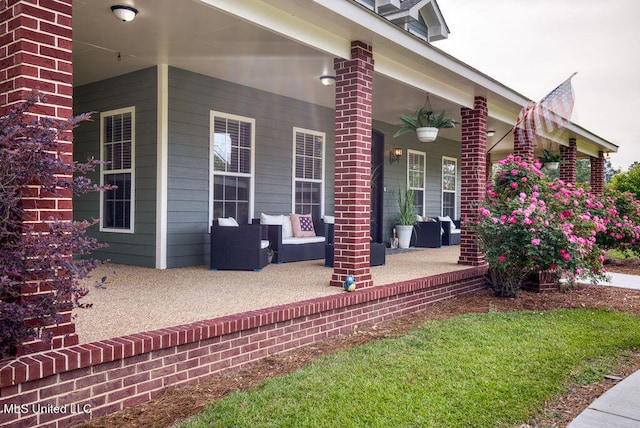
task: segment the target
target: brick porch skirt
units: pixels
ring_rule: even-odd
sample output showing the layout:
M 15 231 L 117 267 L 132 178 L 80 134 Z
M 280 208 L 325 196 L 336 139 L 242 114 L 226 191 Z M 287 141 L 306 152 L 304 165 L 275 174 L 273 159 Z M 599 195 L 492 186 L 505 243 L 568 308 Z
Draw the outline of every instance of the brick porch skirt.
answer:
M 378 322 L 425 309 L 436 302 L 485 288 L 486 267 L 473 267 L 467 269 L 391 284 L 360 289 L 350 293 L 339 294 L 188 324 L 28 355 L 1 362 L 0 375 L 0 425 L 4 427 L 47 426 L 65 426 L 108 414 L 148 401 L 160 395 L 166 388 L 196 383 L 212 375 L 240 368 L 265 357 L 349 331 L 357 324 Z

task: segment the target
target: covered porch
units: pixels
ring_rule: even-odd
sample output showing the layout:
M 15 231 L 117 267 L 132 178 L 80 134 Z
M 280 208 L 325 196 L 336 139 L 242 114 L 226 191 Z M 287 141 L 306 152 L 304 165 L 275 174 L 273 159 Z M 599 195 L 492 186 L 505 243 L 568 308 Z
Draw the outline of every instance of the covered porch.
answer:
M 276 306 L 284 306 L 322 297 L 346 294 L 341 288 L 328 286 L 333 269 L 325 267 L 323 259 L 295 263 L 271 264 L 259 272 L 243 271 L 211 271 L 205 265 L 165 270 L 132 266 L 109 264 L 103 266 L 83 283 L 91 290 L 85 301 L 94 305 L 91 309 L 75 309 L 76 321 L 76 331 L 82 344 L 207 320 L 254 311 Z M 410 281 L 426 277 L 464 270 L 469 267 L 458 264 L 460 246 L 447 246 L 437 249 L 421 248 L 393 251 L 388 250 L 385 265 L 370 268 L 374 283 L 379 286 Z M 94 288 L 94 281 L 104 275 L 109 277 L 105 288 Z

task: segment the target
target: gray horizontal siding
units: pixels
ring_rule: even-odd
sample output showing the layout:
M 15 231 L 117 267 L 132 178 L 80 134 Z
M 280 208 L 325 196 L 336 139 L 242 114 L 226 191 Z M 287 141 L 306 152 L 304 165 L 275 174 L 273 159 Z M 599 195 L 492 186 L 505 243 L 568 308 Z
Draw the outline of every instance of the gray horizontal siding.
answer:
M 255 151 L 256 168 L 255 173 L 255 211 L 253 216 L 259 216 L 260 212 L 287 213 L 291 211 L 292 197 L 291 185 L 293 128 L 298 127 L 326 133 L 326 144 L 327 158 L 325 211 L 333 213 L 333 153 L 334 115 L 333 110 L 308 104 L 289 98 L 174 68 L 169 69 L 169 151 L 168 228 L 167 266 L 174 267 L 208 263 L 209 223 L 209 123 L 211 110 L 255 119 L 256 146 Z
M 385 150 L 384 173 L 385 186 L 384 199 L 384 215 L 385 221 L 384 236 L 387 242 L 394 226 L 393 219 L 399 211 L 397 201 L 398 189 L 406 189 L 407 173 L 407 150 L 410 149 L 426 153 L 426 179 L 425 212 L 427 216 L 440 216 L 442 199 L 441 189 L 442 175 L 442 156 L 458 159 L 458 181 L 457 209 L 459 214 L 460 164 L 460 143 L 440 137 L 433 143 L 420 143 L 413 132 L 397 138 L 392 138 L 397 129 L 395 125 L 374 121 L 374 128 L 385 134 Z M 388 159 L 390 150 L 397 147 L 403 148 L 404 153 L 399 163 L 390 164 Z
M 99 160 L 100 124 L 100 112 L 135 106 L 136 131 L 135 140 L 135 214 L 134 233 L 121 233 L 99 232 L 97 226 L 91 228 L 90 234 L 109 244 L 109 248 L 94 252 L 95 258 L 108 259 L 116 263 L 137 265 L 151 267 L 155 267 L 156 178 L 157 126 L 156 97 L 157 75 L 155 67 L 122 76 L 74 88 L 74 114 L 85 112 L 94 111 L 93 122 L 84 122 L 74 132 L 74 160 L 85 161 L 89 155 Z M 99 195 L 94 193 L 74 198 L 74 217 L 78 219 L 99 218 Z M 100 182 L 98 173 L 90 175 L 95 181 Z

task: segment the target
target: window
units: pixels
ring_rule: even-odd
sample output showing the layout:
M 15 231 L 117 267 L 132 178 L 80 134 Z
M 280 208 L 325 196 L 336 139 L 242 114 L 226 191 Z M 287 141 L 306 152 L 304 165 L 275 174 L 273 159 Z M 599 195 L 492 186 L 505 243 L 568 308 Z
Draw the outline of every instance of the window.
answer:
M 293 189 L 294 198 L 293 205 L 293 211 L 298 214 L 312 214 L 313 219 L 319 219 L 323 215 L 324 191 L 324 150 L 325 134 L 323 133 L 298 128 L 294 128 L 294 157 L 293 174 L 294 178 Z
M 426 167 L 426 153 L 408 149 L 407 174 L 407 186 L 414 191 L 414 208 L 417 214 L 421 215 L 425 215 L 425 209 L 424 211 L 425 201 Z
M 135 107 L 128 108 L 101 113 L 100 119 L 101 135 L 101 160 L 105 162 L 101 167 L 101 184 L 106 185 L 112 185 L 118 187 L 100 193 L 101 204 L 100 209 L 100 231 L 134 233 L 134 198 L 135 190 L 134 185 L 135 141 Z
M 216 219 L 220 217 L 233 217 L 241 224 L 248 224 L 253 211 L 254 126 L 256 122 L 252 119 L 215 112 L 211 112 L 211 136 L 210 145 L 211 149 L 210 166 L 212 176 L 210 189 L 211 207 L 211 219 Z
M 442 216 L 448 216 L 452 219 L 457 219 L 456 212 L 457 173 L 457 159 L 443 156 L 442 161 Z

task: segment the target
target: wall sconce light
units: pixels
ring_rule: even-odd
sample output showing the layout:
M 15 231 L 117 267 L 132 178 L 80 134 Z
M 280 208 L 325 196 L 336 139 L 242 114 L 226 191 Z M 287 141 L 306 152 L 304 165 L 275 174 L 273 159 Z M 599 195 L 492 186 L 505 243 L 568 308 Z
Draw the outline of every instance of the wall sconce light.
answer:
M 609 152 L 608 151 L 605 157 L 605 160 L 608 161 L 610 161 L 611 157 Z
M 390 151 L 390 164 L 392 164 L 395 162 L 399 162 L 403 154 L 403 149 L 401 148 L 396 148 Z
M 116 17 L 120 20 L 124 22 L 130 22 L 137 16 L 138 10 L 132 7 L 120 5 L 115 5 L 111 6 L 111 10 Z
M 495 131 L 493 130 L 487 130 L 486 132 L 486 136 L 489 137 L 493 137 L 495 135 Z
M 331 86 L 335 84 L 335 80 L 336 80 L 335 76 L 328 75 L 324 75 L 319 78 L 321 82 L 324 86 Z

